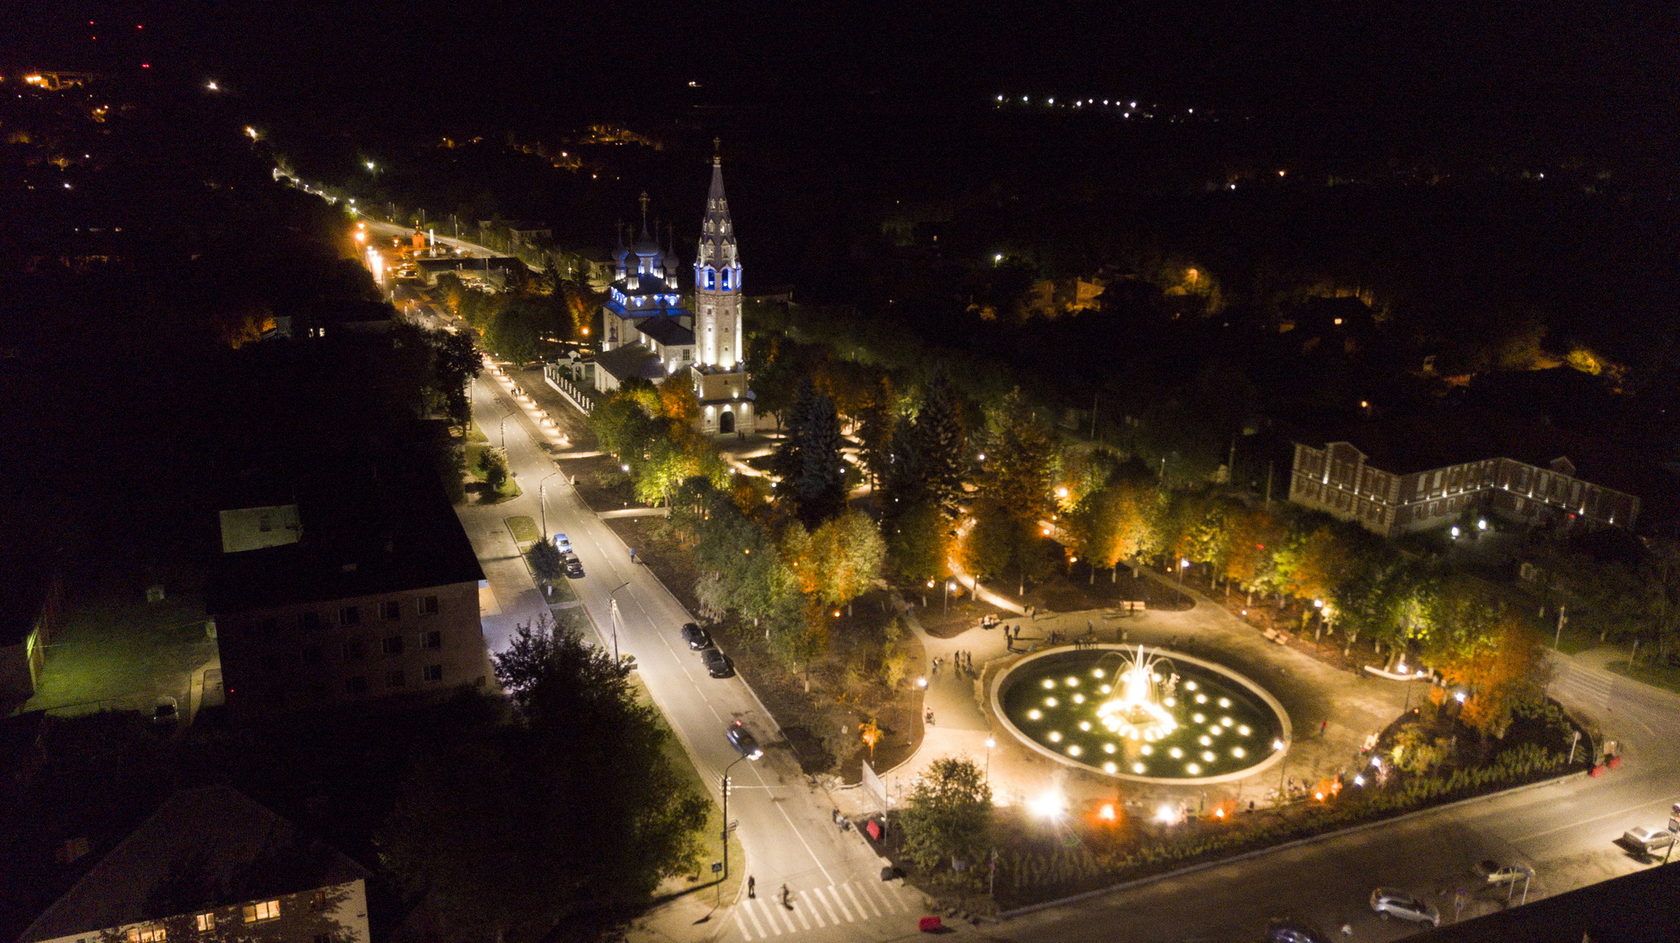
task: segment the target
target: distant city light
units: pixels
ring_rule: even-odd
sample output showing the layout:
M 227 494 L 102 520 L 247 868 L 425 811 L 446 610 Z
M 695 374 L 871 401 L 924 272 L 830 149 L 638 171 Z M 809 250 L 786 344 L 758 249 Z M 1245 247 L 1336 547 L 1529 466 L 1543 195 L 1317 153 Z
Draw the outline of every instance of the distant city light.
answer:
M 213 92 L 220 90 L 219 85 L 216 81 L 211 80 L 206 83 L 206 89 Z

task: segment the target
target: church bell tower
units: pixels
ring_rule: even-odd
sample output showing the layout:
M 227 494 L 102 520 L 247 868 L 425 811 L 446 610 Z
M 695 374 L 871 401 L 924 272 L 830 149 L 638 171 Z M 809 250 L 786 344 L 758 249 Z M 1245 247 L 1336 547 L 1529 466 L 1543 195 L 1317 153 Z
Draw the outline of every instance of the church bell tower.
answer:
M 729 213 L 722 175 L 720 154 L 714 153 L 710 186 L 694 265 L 695 295 L 693 307 L 696 354 L 693 368 L 696 392 L 702 405 L 701 431 L 716 433 L 752 432 L 757 423 L 746 371 L 742 308 L 742 272 L 734 228 Z

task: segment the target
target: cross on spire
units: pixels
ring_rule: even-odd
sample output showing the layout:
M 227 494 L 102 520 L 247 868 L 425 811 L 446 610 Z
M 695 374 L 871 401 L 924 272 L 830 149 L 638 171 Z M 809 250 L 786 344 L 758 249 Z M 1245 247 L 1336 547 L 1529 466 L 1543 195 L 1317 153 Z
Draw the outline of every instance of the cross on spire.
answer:
M 642 221 L 641 230 L 644 234 L 647 232 L 647 210 L 649 202 L 649 197 L 645 190 L 640 195 L 639 200 L 641 208 Z
M 714 137 L 714 166 L 721 166 L 721 137 Z

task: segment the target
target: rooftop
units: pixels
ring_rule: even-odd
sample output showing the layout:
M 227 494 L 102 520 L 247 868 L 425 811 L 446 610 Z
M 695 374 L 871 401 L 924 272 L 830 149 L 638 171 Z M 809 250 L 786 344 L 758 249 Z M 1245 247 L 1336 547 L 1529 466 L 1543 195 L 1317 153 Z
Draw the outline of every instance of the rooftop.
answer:
M 186 913 L 209 906 L 232 904 L 367 878 L 369 873 L 342 854 L 319 842 L 306 838 L 288 821 L 229 786 L 221 785 L 177 792 L 33 922 L 19 941 L 44 940 Z

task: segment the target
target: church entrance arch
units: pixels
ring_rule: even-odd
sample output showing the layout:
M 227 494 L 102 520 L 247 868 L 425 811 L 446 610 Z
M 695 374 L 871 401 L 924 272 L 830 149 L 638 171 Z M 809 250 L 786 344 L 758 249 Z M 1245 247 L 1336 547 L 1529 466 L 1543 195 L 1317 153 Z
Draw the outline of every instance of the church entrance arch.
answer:
M 736 427 L 735 416 L 731 410 L 724 410 L 719 417 L 719 433 L 724 434 L 734 433 Z

